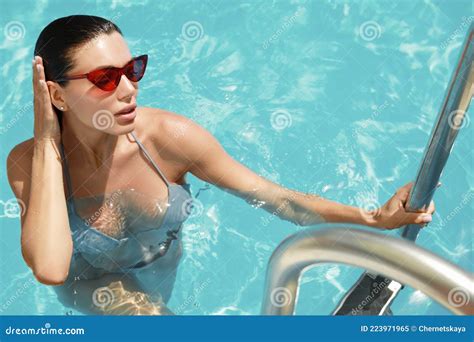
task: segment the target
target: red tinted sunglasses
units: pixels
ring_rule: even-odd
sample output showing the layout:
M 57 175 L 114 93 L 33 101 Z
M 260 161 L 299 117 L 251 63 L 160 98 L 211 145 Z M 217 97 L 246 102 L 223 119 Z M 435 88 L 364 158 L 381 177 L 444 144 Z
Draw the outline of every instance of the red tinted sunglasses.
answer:
M 147 65 L 148 55 L 142 55 L 134 58 L 123 67 L 121 68 L 111 67 L 95 70 L 85 74 L 64 77 L 56 80 L 57 82 L 80 79 L 86 78 L 96 86 L 105 91 L 111 91 L 117 88 L 121 79 L 121 75 L 125 75 L 131 82 L 136 82 L 140 81 L 144 74 Z

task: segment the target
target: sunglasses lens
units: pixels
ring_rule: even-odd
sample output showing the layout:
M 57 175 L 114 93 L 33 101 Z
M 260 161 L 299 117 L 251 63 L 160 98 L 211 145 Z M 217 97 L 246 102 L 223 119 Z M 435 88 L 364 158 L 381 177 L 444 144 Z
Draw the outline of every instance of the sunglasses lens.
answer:
M 134 82 L 136 82 L 140 81 L 143 76 L 145 72 L 147 61 L 147 56 L 145 55 L 136 58 L 129 63 L 125 68 L 124 72 L 128 79 Z
M 114 90 L 117 86 L 120 79 L 120 72 L 115 69 L 101 69 L 92 72 L 88 74 L 88 78 L 94 85 L 103 90 L 108 91 Z
M 96 86 L 101 89 L 105 91 L 111 91 L 117 88 L 121 78 L 122 72 L 130 80 L 133 82 L 137 82 L 143 77 L 146 67 L 148 56 L 144 55 L 136 58 L 131 61 L 125 66 L 122 69 L 118 68 L 108 68 L 96 70 L 89 73 L 87 75 L 88 80 L 92 82 Z

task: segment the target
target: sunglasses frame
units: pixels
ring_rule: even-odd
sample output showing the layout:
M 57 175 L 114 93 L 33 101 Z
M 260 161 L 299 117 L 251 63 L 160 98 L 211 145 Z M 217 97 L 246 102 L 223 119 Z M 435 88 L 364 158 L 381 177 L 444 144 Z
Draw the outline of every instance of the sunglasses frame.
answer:
M 90 72 L 83 74 L 69 76 L 61 78 L 56 80 L 56 82 L 59 82 L 73 80 L 82 79 L 86 78 L 97 87 L 102 90 L 107 91 L 111 91 L 115 90 L 118 86 L 120 82 L 122 74 L 124 75 L 133 82 L 139 82 L 144 75 L 146 68 L 148 59 L 148 55 L 144 54 L 133 58 L 122 67 L 120 68 L 114 67 L 110 67 L 99 69 L 94 70 Z M 117 76 L 115 80 L 109 80 L 115 86 L 111 89 L 104 89 L 96 84 L 93 77 L 97 72 L 103 72 L 106 70 L 118 70 Z M 126 71 L 136 60 L 143 60 L 144 65 L 143 72 L 137 81 L 132 81 L 126 73 Z

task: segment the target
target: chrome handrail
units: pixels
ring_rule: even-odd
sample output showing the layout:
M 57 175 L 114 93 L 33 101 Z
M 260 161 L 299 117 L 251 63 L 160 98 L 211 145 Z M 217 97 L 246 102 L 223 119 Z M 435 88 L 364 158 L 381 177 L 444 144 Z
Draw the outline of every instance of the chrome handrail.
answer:
M 432 198 L 442 172 L 452 149 L 456 136 L 463 125 L 463 121 L 473 96 L 474 88 L 474 23 L 471 23 L 470 28 L 467 33 L 454 71 L 448 86 L 446 90 L 443 102 L 424 153 L 415 181 L 410 193 L 407 205 L 407 210 L 415 212 L 428 206 Z M 415 241 L 420 230 L 420 226 L 415 224 L 405 226 L 401 234 L 404 238 Z
M 407 211 L 414 212 L 421 211 L 428 206 L 432 199 L 443 170 L 452 149 L 459 130 L 463 127 L 463 122 L 474 92 L 474 22 L 472 22 L 468 30 L 461 48 L 460 53 L 449 83 L 446 89 L 444 98 L 437 118 L 434 125 L 420 165 L 406 206 Z M 364 273 L 344 297 L 336 310 L 335 314 L 343 314 L 351 311 L 351 303 L 345 303 L 347 299 L 360 296 L 365 290 L 359 287 L 360 283 L 373 282 L 372 278 L 377 276 Z M 401 284 L 393 280 L 389 287 L 396 288 L 390 296 L 384 296 L 382 310 L 380 306 L 380 301 L 371 302 L 366 312 L 373 314 L 385 314 L 390 307 L 390 303 L 394 300 L 401 288 Z M 410 224 L 400 230 L 401 237 L 411 241 L 415 241 L 420 230 L 420 225 Z
M 360 267 L 387 276 L 421 291 L 456 314 L 473 314 L 474 282 L 472 274 L 428 251 L 410 242 L 397 238 L 363 230 L 364 226 L 329 223 L 325 223 L 313 228 L 296 233 L 287 238 L 276 248 L 271 257 L 268 265 L 265 284 L 264 298 L 261 311 L 265 315 L 292 315 L 297 301 L 300 275 L 307 270 L 321 263 L 341 263 Z

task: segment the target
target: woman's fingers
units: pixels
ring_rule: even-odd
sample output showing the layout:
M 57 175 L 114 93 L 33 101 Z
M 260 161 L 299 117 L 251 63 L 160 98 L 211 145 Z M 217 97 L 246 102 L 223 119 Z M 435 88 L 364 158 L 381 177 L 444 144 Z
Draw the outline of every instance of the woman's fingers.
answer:
M 34 72 L 35 70 L 36 64 L 36 60 L 35 57 L 32 61 L 32 84 L 34 89 L 36 86 L 36 73 Z
M 435 211 L 435 204 L 433 200 L 431 200 L 430 204 L 426 207 L 421 208 L 419 211 L 419 212 L 429 214 L 433 214 Z
M 433 199 L 430 203 L 430 204 L 427 210 L 427 213 L 431 214 L 435 212 L 435 205 Z
M 36 72 L 37 74 L 40 93 L 41 99 L 45 105 L 49 104 L 50 102 L 49 92 L 48 87 L 46 83 L 43 66 L 41 64 L 37 64 L 36 68 Z
M 52 104 L 49 88 L 46 79 L 44 70 L 43 59 L 37 55 L 32 63 L 33 80 L 34 100 L 34 130 L 35 138 L 42 139 L 42 138 L 55 139 L 60 139 L 60 128 Z
M 410 191 L 413 185 L 413 182 L 410 182 L 399 188 L 396 193 L 397 197 L 404 203 L 407 201 Z
M 435 211 L 435 204 L 433 200 L 431 200 L 428 206 L 423 208 L 417 212 L 408 212 L 405 206 L 409 199 L 410 192 L 415 182 L 410 182 L 399 188 L 395 194 L 384 207 L 388 208 L 386 216 L 389 218 L 384 221 L 392 222 L 386 225 L 391 229 L 396 228 L 410 224 L 418 224 L 424 226 L 432 221 L 432 215 Z M 390 206 L 390 203 L 396 203 L 396 206 Z M 442 184 L 438 183 L 437 188 Z M 396 208 L 396 212 L 392 210 Z
M 417 224 L 424 225 L 432 221 L 432 217 L 430 214 L 426 213 L 410 213 L 406 214 L 408 215 L 406 222 L 406 224 Z
M 410 182 L 401 187 L 399 190 L 405 192 L 409 192 L 413 186 L 414 184 L 413 180 L 412 182 Z
M 34 59 L 33 68 L 32 66 L 33 82 L 33 86 L 34 90 L 35 100 L 39 101 L 40 100 L 39 95 L 41 94 L 42 88 L 40 83 L 41 77 L 41 67 L 42 69 L 41 62 L 41 58 L 37 56 Z
M 36 64 L 34 72 L 35 72 L 37 78 L 38 84 L 43 85 L 41 84 L 46 82 L 44 73 L 44 69 L 41 58 L 39 57 L 37 58 L 38 62 L 37 64 Z
M 35 91 L 36 100 L 38 100 L 40 107 L 49 111 L 51 104 L 51 100 L 48 86 L 46 80 L 42 58 L 37 55 L 34 60 L 35 61 L 33 69 L 33 78 L 34 78 L 36 93 Z M 47 115 L 48 113 L 44 113 Z
M 408 224 L 419 224 L 424 226 L 428 223 L 432 221 L 432 214 L 433 214 L 435 210 L 435 206 L 434 201 L 431 201 L 430 204 L 427 209 L 422 212 L 414 213 L 408 213 L 407 211 L 408 219 Z
M 35 112 L 39 111 L 41 107 L 41 103 L 39 93 L 40 95 L 40 87 L 38 79 L 38 70 L 37 72 L 38 59 L 36 56 L 33 60 L 32 67 L 32 73 L 34 98 Z

